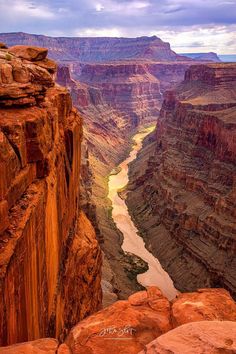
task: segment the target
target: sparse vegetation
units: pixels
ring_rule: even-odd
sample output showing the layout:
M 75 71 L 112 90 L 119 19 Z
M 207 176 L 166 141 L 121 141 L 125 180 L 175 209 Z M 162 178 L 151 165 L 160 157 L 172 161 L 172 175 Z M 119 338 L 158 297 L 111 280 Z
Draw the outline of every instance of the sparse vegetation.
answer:
M 12 59 L 12 55 L 8 53 L 6 53 L 5 58 L 7 61 L 11 61 Z

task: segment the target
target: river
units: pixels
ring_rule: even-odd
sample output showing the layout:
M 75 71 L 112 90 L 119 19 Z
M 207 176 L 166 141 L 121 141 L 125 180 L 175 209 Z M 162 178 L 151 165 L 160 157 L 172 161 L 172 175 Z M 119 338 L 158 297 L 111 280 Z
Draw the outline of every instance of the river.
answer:
M 149 268 L 146 272 L 138 275 L 137 278 L 138 282 L 145 287 L 154 285 L 158 287 L 169 300 L 173 299 L 177 295 L 177 291 L 174 286 L 173 282 L 167 272 L 165 272 L 160 263 L 145 247 L 145 244 L 142 238 L 138 234 L 138 230 L 133 223 L 126 204 L 124 200 L 119 197 L 118 191 L 126 186 L 128 182 L 128 164 L 135 159 L 139 150 L 141 149 L 143 140 L 154 128 L 153 126 L 144 129 L 136 134 L 133 138 L 133 142 L 132 149 L 129 155 L 117 168 L 118 174 L 111 174 L 109 177 L 109 192 L 108 196 L 112 203 L 112 216 L 117 228 L 123 233 L 123 242 L 122 247 L 123 251 L 132 253 L 138 256 L 146 262 L 147 262 Z

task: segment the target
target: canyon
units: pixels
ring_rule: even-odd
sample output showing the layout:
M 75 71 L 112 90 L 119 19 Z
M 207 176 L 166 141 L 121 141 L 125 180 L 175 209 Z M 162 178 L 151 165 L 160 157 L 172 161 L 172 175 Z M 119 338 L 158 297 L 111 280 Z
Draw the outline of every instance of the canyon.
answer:
M 192 65 L 186 72 L 185 79 L 175 91 L 167 91 L 158 120 L 155 133 L 145 142 L 145 146 L 130 168 L 130 179 L 127 196 L 127 201 L 135 223 L 145 241 L 147 247 L 160 261 L 164 268 L 171 276 L 177 289 L 181 291 L 191 291 L 202 286 L 217 287 L 225 287 L 236 297 L 236 263 L 235 259 L 236 243 L 236 206 L 235 202 L 236 150 L 236 64 L 217 64 Z
M 0 192 L 1 295 L 0 304 L 0 345 L 15 345 L 0 348 L 1 353 L 110 353 L 110 340 L 116 340 L 114 353 L 163 353 L 169 350 L 177 354 L 189 341 L 195 340 L 199 349 L 214 353 L 235 351 L 235 337 L 236 305 L 230 294 L 235 296 L 235 146 L 236 66 L 232 64 L 212 64 L 197 62 L 174 53 L 168 44 L 156 37 L 129 39 L 89 38 L 55 38 L 17 33 L 0 35 L 10 48 L 2 44 L 0 51 L 1 165 Z M 168 300 L 158 288 L 137 282 L 137 278 L 144 276 L 147 266 L 141 257 L 123 249 L 124 237 L 113 218 L 114 205 L 108 197 L 109 179 L 119 177 L 120 170 L 117 166 L 128 157 L 132 147 L 131 137 L 155 122 L 156 130 L 147 137 L 137 159 L 132 162 L 129 169 L 129 185 L 118 194 L 128 204 L 128 209 L 149 253 L 158 259 L 173 280 L 176 289 L 190 293 L 180 293 Z M 29 43 L 49 47 L 49 56 L 58 60 L 58 68 L 53 60 L 48 59 L 46 48 L 28 47 Z M 117 341 L 117 331 L 123 333 L 128 341 Z M 226 289 L 203 289 L 206 287 L 223 287 Z

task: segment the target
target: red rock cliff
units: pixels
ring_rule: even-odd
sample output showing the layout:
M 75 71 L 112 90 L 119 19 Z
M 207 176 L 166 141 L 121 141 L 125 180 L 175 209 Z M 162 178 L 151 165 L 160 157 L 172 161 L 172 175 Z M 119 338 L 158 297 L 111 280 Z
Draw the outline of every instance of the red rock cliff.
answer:
M 62 338 L 73 325 L 99 308 L 101 301 L 100 274 L 101 266 L 101 253 L 91 224 L 80 209 L 79 190 L 80 166 L 80 148 L 82 136 L 82 120 L 72 105 L 70 96 L 67 90 L 55 84 L 51 75 L 55 72 L 55 64 L 46 58 L 47 51 L 38 48 L 16 47 L 0 51 L 0 168 L 1 172 L 0 181 L 0 341 L 2 345 L 49 336 Z
M 186 73 L 185 80 L 180 86 L 177 93 L 167 92 L 157 124 L 156 134 L 140 155 L 138 160 L 133 165 L 130 188 L 133 192 L 129 194 L 128 201 L 138 224 L 143 231 L 147 247 L 157 256 L 173 278 L 177 287 L 182 290 L 192 290 L 204 286 L 223 286 L 236 295 L 236 184 L 236 64 L 211 64 L 192 66 Z M 139 197 L 143 200 L 144 204 L 139 203 Z M 140 163 L 145 172 L 141 172 Z

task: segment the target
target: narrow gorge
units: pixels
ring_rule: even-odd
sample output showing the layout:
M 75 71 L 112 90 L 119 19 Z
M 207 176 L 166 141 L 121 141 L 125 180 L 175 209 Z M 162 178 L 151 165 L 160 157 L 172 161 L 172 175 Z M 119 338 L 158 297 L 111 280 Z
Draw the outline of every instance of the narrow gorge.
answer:
M 149 127 L 134 135 L 133 140 L 133 145 L 129 156 L 117 167 L 117 171 L 110 175 L 109 180 L 109 191 L 108 196 L 112 202 L 112 216 L 119 230 L 122 232 L 123 238 L 122 248 L 124 252 L 138 256 L 143 261 L 145 261 L 147 268 L 141 274 L 137 273 L 137 281 L 145 288 L 156 285 L 168 299 L 171 300 L 175 298 L 177 294 L 177 290 L 174 288 L 173 283 L 168 274 L 163 269 L 159 261 L 146 249 L 142 238 L 138 234 L 138 230 L 133 223 L 125 202 L 125 196 L 122 197 L 122 192 L 126 187 L 128 183 L 128 174 L 129 164 L 134 161 L 139 151 L 142 147 L 142 141 L 153 129 L 153 127 Z

